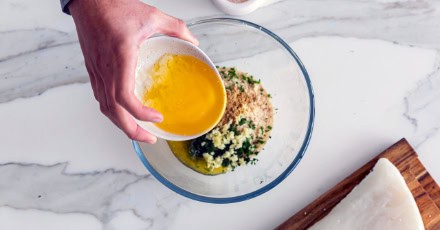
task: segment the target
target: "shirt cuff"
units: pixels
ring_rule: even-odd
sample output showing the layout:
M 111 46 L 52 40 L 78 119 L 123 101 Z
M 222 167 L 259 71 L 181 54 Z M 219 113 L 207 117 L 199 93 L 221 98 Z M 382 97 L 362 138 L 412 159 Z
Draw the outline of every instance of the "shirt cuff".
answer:
M 71 0 L 60 0 L 62 11 L 67 14 L 70 15 L 70 12 L 68 8 L 68 5 Z

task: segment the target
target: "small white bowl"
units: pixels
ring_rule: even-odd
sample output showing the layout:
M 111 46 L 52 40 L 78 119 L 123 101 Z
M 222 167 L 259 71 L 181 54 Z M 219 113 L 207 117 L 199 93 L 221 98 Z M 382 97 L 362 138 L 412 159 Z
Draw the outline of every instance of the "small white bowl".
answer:
M 248 14 L 254 11 L 263 6 L 267 5 L 269 1 L 267 0 L 249 0 L 241 2 L 234 2 L 227 0 L 212 0 L 215 5 L 221 10 L 226 13 L 230 15 L 234 15 L 238 16 Z
M 142 43 L 139 49 L 138 58 L 135 75 L 135 87 L 134 91 L 135 95 L 141 102 L 146 89 L 153 83 L 148 73 L 148 71 L 165 53 L 190 55 L 199 59 L 209 65 L 213 69 L 220 80 L 224 89 L 223 83 L 215 65 L 203 51 L 196 46 L 189 42 L 176 38 L 164 36 L 159 36 L 157 37 L 149 38 Z M 206 133 L 210 130 L 215 127 L 216 124 L 214 124 L 206 130 L 204 132 L 189 136 L 170 133 L 161 129 L 152 123 L 135 119 L 136 122 L 144 129 L 156 136 L 163 139 L 167 140 L 180 141 L 194 139 Z M 225 91 L 224 95 L 226 95 Z

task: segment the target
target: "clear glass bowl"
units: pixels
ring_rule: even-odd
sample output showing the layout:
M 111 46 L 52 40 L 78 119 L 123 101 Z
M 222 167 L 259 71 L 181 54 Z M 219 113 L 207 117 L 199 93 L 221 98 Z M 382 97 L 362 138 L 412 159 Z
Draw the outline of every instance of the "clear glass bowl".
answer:
M 146 168 L 161 182 L 174 191 L 189 198 L 200 201 L 214 203 L 226 203 L 237 202 L 253 198 L 266 192 L 276 186 L 290 174 L 303 157 L 311 137 L 314 118 L 314 97 L 310 79 L 304 66 L 291 48 L 280 38 L 270 31 L 256 24 L 238 19 L 224 18 L 210 18 L 189 23 L 188 27 L 200 41 L 200 47 L 211 59 L 218 66 L 234 67 L 241 71 L 248 72 L 261 81 L 266 90 L 272 95 L 272 102 L 275 108 L 274 123 L 271 136 L 264 149 L 258 155 L 259 160 L 256 165 L 239 166 L 235 171 L 220 175 L 214 176 L 203 175 L 183 165 L 173 154 L 164 140 L 159 140 L 157 144 L 151 145 L 133 141 L 134 148 Z

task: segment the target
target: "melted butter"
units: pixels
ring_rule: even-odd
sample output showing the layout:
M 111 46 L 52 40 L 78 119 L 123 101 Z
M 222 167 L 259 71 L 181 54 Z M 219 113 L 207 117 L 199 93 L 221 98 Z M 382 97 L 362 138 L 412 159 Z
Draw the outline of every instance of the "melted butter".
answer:
M 152 84 L 150 88 L 146 90 L 144 97 L 144 104 L 157 110 L 164 116 L 163 122 L 154 124 L 163 130 L 174 134 L 183 135 L 193 135 L 201 133 L 213 127 L 220 119 L 224 111 L 226 103 L 226 94 L 222 82 L 217 76 L 216 72 L 208 65 L 204 62 L 194 57 L 187 55 L 178 55 L 166 54 L 154 64 L 149 73 L 152 79 Z
M 224 168 L 222 167 L 217 168 L 211 170 L 207 168 L 206 161 L 203 159 L 199 159 L 191 157 L 189 153 L 189 149 L 191 141 L 167 141 L 170 148 L 173 153 L 183 164 L 197 172 L 207 175 L 216 175 L 224 173 Z

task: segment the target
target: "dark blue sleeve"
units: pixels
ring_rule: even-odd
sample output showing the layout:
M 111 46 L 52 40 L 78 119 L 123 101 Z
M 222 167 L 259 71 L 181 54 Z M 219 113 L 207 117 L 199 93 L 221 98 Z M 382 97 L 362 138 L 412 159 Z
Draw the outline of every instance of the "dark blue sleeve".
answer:
M 70 13 L 68 7 L 67 7 L 68 5 L 71 0 L 60 0 L 61 6 L 63 12 L 70 15 Z

